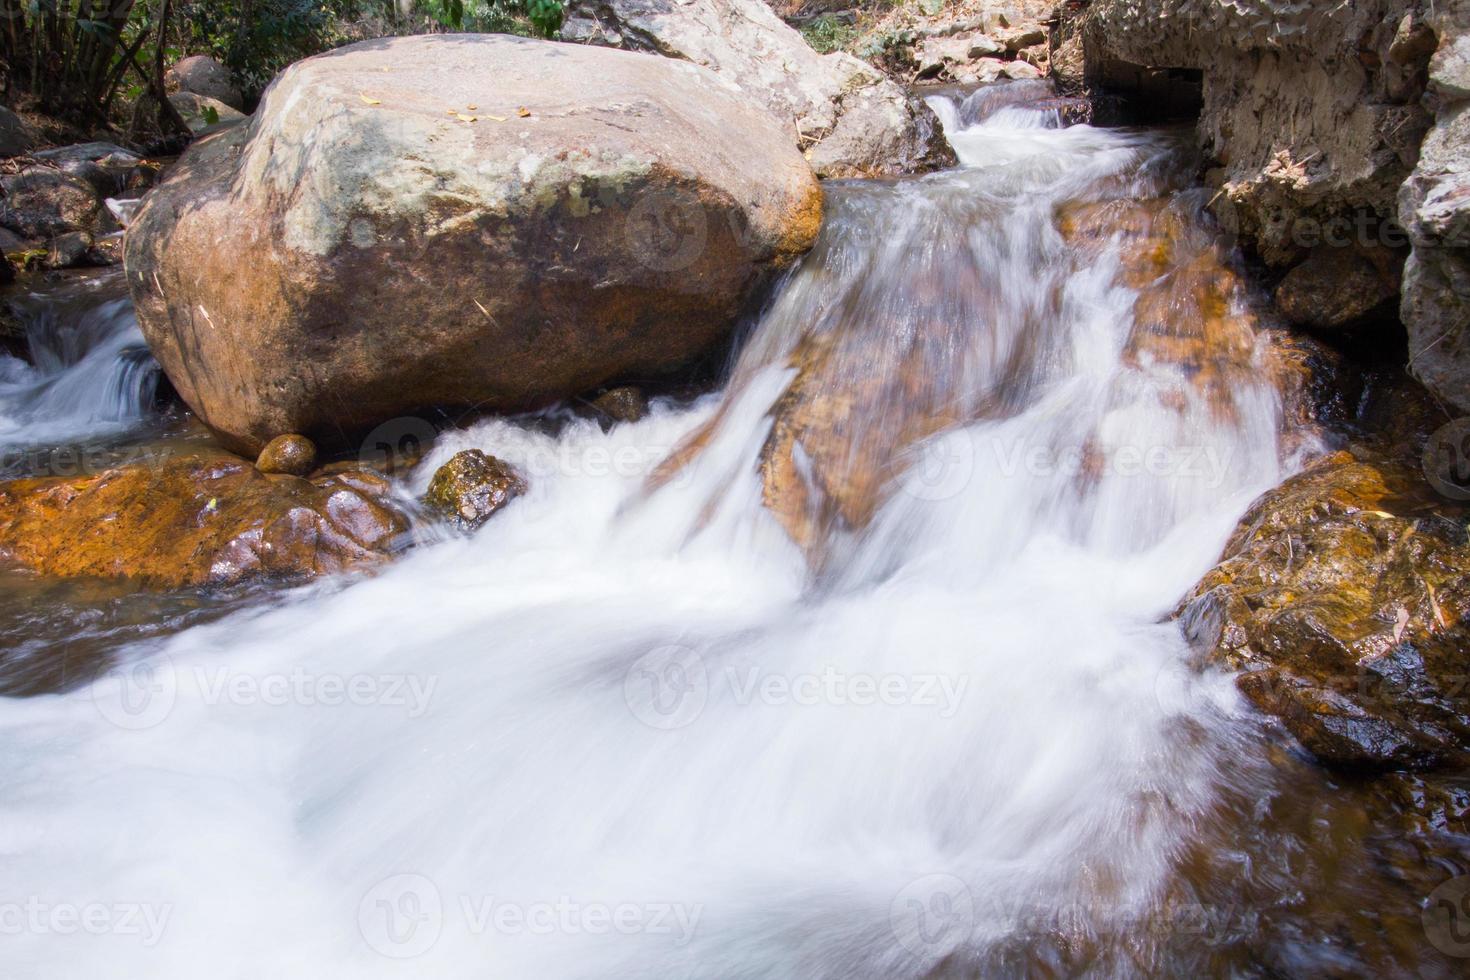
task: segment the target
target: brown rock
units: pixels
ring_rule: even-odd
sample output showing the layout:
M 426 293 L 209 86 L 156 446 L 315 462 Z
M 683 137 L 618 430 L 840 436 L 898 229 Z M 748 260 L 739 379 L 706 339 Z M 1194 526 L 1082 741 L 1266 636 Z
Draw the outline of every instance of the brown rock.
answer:
M 622 422 L 629 423 L 638 421 L 646 416 L 648 409 L 648 399 L 640 388 L 632 386 L 621 386 L 607 390 L 591 401 L 590 406 L 600 419 L 610 422 Z
M 181 398 L 231 447 L 253 455 L 276 433 L 298 432 L 318 441 L 352 439 L 384 421 L 435 406 L 514 411 L 569 397 L 616 377 L 666 375 L 688 364 L 728 333 L 753 287 L 809 249 L 820 225 L 822 189 L 778 122 L 705 69 L 666 58 L 501 36 L 433 35 L 366 42 L 297 63 L 277 78 L 251 123 L 196 142 L 144 204 L 128 230 L 125 248 L 130 285 L 143 332 Z
M 1416 501 L 1417 474 L 1338 452 L 1261 497 L 1241 521 L 1220 563 L 1198 584 L 1183 606 L 1183 620 L 1192 638 L 1210 659 L 1243 671 L 1237 686 L 1260 709 L 1274 716 L 1319 760 L 1330 765 L 1377 768 L 1430 765 L 1462 758 L 1470 744 L 1470 558 L 1464 519 L 1437 516 Z
M 147 587 L 162 588 L 226 584 L 260 578 L 298 580 L 384 561 L 408 522 L 391 506 L 388 481 L 367 472 L 308 481 L 289 476 L 265 476 L 250 464 L 228 454 L 206 451 L 186 456 L 160 457 L 81 478 L 26 479 L 0 484 L 0 556 L 46 575 L 127 578 Z
M 497 458 L 474 449 L 459 452 L 434 473 L 424 499 L 427 506 L 464 530 L 476 530 L 499 510 L 527 490 L 526 483 L 515 469 Z
M 1274 297 L 1277 308 L 1291 323 L 1323 329 L 1336 329 L 1359 322 L 1398 294 L 1398 270 L 1401 266 L 1401 258 L 1373 255 L 1361 248 L 1321 246 L 1301 264 L 1293 268 L 1277 287 Z M 1379 248 L 1372 251 L 1381 253 L 1387 250 Z
M 231 109 L 239 111 L 244 109 L 244 101 L 239 89 L 234 83 L 227 68 L 217 60 L 207 55 L 193 55 L 180 60 L 165 73 L 165 86 L 168 93 L 178 92 L 191 93 L 218 101 Z
M 16 175 L 0 178 L 5 200 L 0 205 L 0 224 L 25 238 L 48 239 L 74 231 L 83 231 L 96 234 L 115 230 L 116 225 L 95 188 L 87 180 L 47 167 L 29 167 Z
M 306 476 L 314 469 L 317 454 L 316 445 L 309 439 L 296 433 L 275 437 L 263 448 L 256 461 L 256 467 L 260 472 L 270 474 L 287 474 L 297 476 Z

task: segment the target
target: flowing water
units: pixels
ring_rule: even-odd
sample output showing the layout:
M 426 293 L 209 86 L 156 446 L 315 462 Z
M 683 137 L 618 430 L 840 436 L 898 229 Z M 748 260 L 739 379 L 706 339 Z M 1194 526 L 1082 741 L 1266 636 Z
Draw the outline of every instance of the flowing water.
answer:
M 58 290 L 21 298 L 16 305 L 25 328 L 29 362 L 0 353 L 0 450 L 7 454 L 5 472 L 14 472 L 27 455 L 56 456 L 57 445 L 98 446 L 100 439 L 124 433 L 145 420 L 153 402 L 160 374 L 137 324 L 120 272 L 89 275 Z
M 1341 920 L 1387 893 L 1335 869 L 1366 845 L 1326 778 L 1271 749 L 1226 677 L 1196 671 L 1170 610 L 1214 559 L 1245 504 L 1294 466 L 1279 397 L 1249 349 L 1227 367 L 1174 357 L 1140 326 L 1141 285 L 1128 283 L 1122 238 L 1070 239 L 1058 229 L 1059 208 L 1154 198 L 1181 225 L 1190 255 L 1213 249 L 1177 141 L 1167 134 L 1068 128 L 993 93 L 939 105 L 964 167 L 918 180 L 832 184 L 822 242 L 777 290 L 721 392 L 606 431 L 584 420 L 549 429 L 501 419 L 446 434 L 408 478 L 416 491 L 453 451 L 480 446 L 525 470 L 533 489 L 477 534 L 419 548 L 374 578 L 297 590 L 272 603 L 115 645 L 117 668 L 89 686 L 0 703 L 5 975 L 21 977 L 889 977 L 1357 969 L 1375 957 Z M 818 414 L 792 459 L 800 506 L 784 511 L 762 465 L 788 411 Z M 833 472 L 860 481 L 875 468 L 886 478 L 860 501 L 830 504 Z

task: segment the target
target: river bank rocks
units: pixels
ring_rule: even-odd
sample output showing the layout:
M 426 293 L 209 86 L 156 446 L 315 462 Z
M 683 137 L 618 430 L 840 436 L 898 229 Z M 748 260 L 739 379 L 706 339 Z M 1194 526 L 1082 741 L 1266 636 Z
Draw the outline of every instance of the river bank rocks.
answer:
M 863 54 L 897 75 L 919 82 L 937 82 L 967 85 L 986 84 L 1002 79 L 1018 80 L 1043 78 L 1049 67 L 1048 25 L 1052 10 L 1051 0 L 1023 0 L 999 3 L 971 0 L 954 4 L 899 4 L 865 28 L 858 45 Z
M 567 40 L 659 54 L 707 67 L 767 108 L 820 177 L 878 177 L 920 173 L 952 165 L 956 160 L 931 109 L 880 71 L 843 51 L 819 55 L 762 0 L 581 0 L 571 5 L 560 35 Z
M 308 480 L 290 476 L 267 476 L 248 463 L 224 452 L 203 450 L 176 455 L 166 452 L 139 462 L 79 478 L 38 478 L 0 483 L 0 558 L 43 574 L 127 579 L 149 589 L 233 584 L 256 579 L 295 581 L 379 563 L 387 558 L 409 526 L 405 517 L 392 501 L 390 483 L 376 473 L 356 471 Z
M 221 103 L 228 108 L 240 112 L 245 109 L 244 98 L 239 88 L 234 82 L 228 69 L 216 59 L 207 55 L 193 55 L 182 58 L 168 69 L 164 76 L 165 90 L 170 94 L 183 92 L 196 95 Z
M 256 468 L 266 474 L 274 473 L 305 476 L 315 468 L 317 453 L 316 445 L 306 437 L 295 434 L 287 434 L 272 439 L 261 451 L 256 461 Z
M 121 228 L 105 203 L 107 198 L 140 195 L 154 182 L 159 167 L 125 148 L 106 142 L 90 142 L 41 150 L 13 162 L 14 170 L 0 177 L 0 245 L 7 255 L 20 256 L 25 267 L 65 268 L 81 265 L 108 265 L 116 261 L 114 250 L 105 238 Z
M 1242 671 L 1236 686 L 1261 710 L 1275 717 L 1321 763 L 1354 768 L 1422 767 L 1464 759 L 1470 744 L 1470 549 L 1464 517 L 1448 517 L 1423 504 L 1419 474 L 1372 454 L 1340 452 L 1323 459 L 1258 499 L 1241 521 L 1219 565 L 1198 584 L 1182 607 L 1182 621 L 1192 639 L 1210 660 Z
M 676 371 L 726 336 L 757 284 L 807 251 L 820 225 L 823 192 L 778 121 L 716 74 L 686 62 L 601 48 L 486 35 L 435 35 L 364 42 L 297 63 L 276 79 L 250 123 L 196 142 L 147 200 L 128 231 L 124 253 L 142 331 L 179 394 L 230 448 L 253 455 L 274 436 L 290 432 L 333 443 L 428 405 L 522 410 L 582 392 L 621 376 L 657 377 Z
M 426 507 L 463 531 L 471 531 L 479 528 L 493 515 L 527 490 L 527 483 L 512 466 L 475 448 L 457 453 L 434 473 L 424 497 Z
M 1389 341 L 1398 330 L 1391 303 L 1408 250 L 1408 238 L 1398 224 L 1399 188 L 1409 176 L 1432 118 L 1423 103 L 1428 63 L 1437 43 L 1432 5 L 1410 0 L 1378 0 L 1348 4 L 1305 4 L 1266 0 L 1069 0 L 1059 7 L 1060 20 L 1053 33 L 1051 70 L 1065 92 L 1124 93 L 1135 107 L 1159 117 L 1197 118 L 1197 138 L 1206 160 L 1206 180 L 1220 189 L 1211 206 L 1222 226 L 1264 264 L 1269 278 L 1282 279 L 1279 310 L 1293 323 L 1322 330 L 1367 325 Z
M 1434 124 L 1422 147 L 1416 168 L 1401 189 L 1398 202 L 1399 220 L 1408 231 L 1413 249 L 1404 270 L 1402 316 L 1409 335 L 1410 368 L 1430 389 L 1463 412 L 1470 412 L 1470 9 L 1463 4 L 1445 4 L 1430 21 L 1436 28 L 1440 40 L 1429 66 L 1428 101 L 1435 111 Z

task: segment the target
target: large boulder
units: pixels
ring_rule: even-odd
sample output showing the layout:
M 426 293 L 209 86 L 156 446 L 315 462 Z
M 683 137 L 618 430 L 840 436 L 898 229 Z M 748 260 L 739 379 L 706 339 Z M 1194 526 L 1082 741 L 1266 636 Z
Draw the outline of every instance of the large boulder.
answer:
M 244 109 L 244 100 L 239 88 L 235 84 L 228 69 L 214 58 L 206 55 L 195 55 L 184 58 L 169 68 L 165 75 L 165 88 L 170 93 L 190 93 L 222 103 L 233 110 L 240 111 Z
M 293 431 L 330 444 L 427 405 L 521 410 L 588 390 L 619 377 L 664 375 L 692 361 L 725 336 L 759 281 L 808 250 L 821 223 L 821 188 L 779 124 L 726 80 L 696 65 L 632 53 L 501 36 L 437 35 L 365 42 L 295 64 L 275 80 L 250 123 L 196 142 L 148 199 L 127 231 L 125 264 L 143 332 L 179 394 L 229 446 L 253 454 L 274 436 Z
M 1409 334 L 1410 368 L 1433 392 L 1462 411 L 1470 412 L 1470 11 L 1447 7 L 1437 25 L 1440 35 L 1439 48 L 1431 62 L 1429 79 L 1430 101 L 1436 108 L 1435 125 L 1424 142 L 1416 168 L 1400 192 L 1399 218 L 1409 233 L 1413 249 L 1404 271 L 1401 314 Z
M 45 239 L 75 231 L 97 234 L 116 230 L 117 225 L 104 205 L 102 196 L 89 180 L 46 165 L 28 167 L 13 175 L 0 177 L 0 225 L 27 239 Z
M 1221 191 L 1214 205 L 1220 219 L 1270 265 L 1284 270 L 1300 261 L 1340 225 L 1354 238 L 1373 242 L 1391 236 L 1397 190 L 1411 169 L 1430 117 L 1420 103 L 1425 65 L 1435 42 L 1415 0 L 1363 0 L 1351 3 L 1303 3 L 1292 0 L 1095 0 L 1091 3 L 1063 2 L 1052 67 L 1064 84 L 1137 90 L 1152 105 L 1168 105 L 1177 93 L 1202 93 L 1197 133 Z
M 814 170 L 822 177 L 873 177 L 923 172 L 954 164 L 955 158 L 931 109 L 876 69 L 843 51 L 820 55 L 760 0 L 582 0 L 572 5 L 561 35 L 570 40 L 656 53 L 708 67 L 769 108 L 791 140 L 804 150 Z

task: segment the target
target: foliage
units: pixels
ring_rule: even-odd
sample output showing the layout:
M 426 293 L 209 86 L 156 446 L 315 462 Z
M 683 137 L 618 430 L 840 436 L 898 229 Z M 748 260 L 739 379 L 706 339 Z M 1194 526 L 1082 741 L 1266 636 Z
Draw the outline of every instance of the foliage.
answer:
M 126 74 L 131 71 L 146 83 L 150 64 L 157 64 L 161 33 L 154 28 L 155 21 L 169 9 L 168 0 L 160 0 L 154 11 L 131 0 L 0 0 L 0 40 L 4 40 L 0 55 L 9 70 L 8 82 L 30 90 L 44 110 L 103 119 Z
M 148 92 L 159 104 L 161 122 L 181 125 L 162 97 L 162 66 L 187 54 L 209 53 L 225 64 L 246 96 L 253 99 L 280 70 L 293 62 L 347 42 L 373 37 L 443 31 L 477 31 L 553 37 L 563 22 L 566 0 L 0 0 L 0 75 L 33 96 L 41 109 L 59 115 L 106 121 L 119 94 L 136 100 Z
M 800 32 L 811 47 L 819 53 L 825 54 L 846 48 L 857 36 L 857 27 L 849 23 L 844 23 L 835 16 L 828 14 L 810 20 L 800 28 Z

